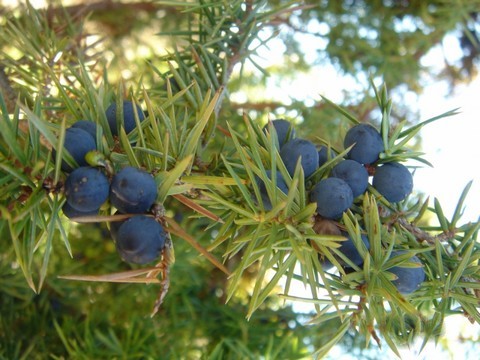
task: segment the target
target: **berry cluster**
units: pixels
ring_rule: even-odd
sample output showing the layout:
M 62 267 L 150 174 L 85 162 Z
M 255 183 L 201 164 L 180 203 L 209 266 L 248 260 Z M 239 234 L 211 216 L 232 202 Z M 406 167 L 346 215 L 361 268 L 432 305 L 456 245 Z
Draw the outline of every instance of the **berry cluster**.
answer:
M 65 215 L 69 218 L 97 215 L 100 209 L 107 201 L 118 210 L 117 214 L 135 214 L 126 220 L 110 222 L 110 231 L 118 252 L 124 261 L 137 264 L 145 264 L 153 261 L 158 258 L 164 247 L 167 235 L 161 224 L 152 217 L 146 215 L 154 203 L 157 197 L 157 185 L 152 175 L 146 171 L 133 167 L 126 167 L 114 174 L 110 173 L 106 174 L 102 168 L 89 166 L 85 158 L 88 152 L 97 149 L 96 140 L 97 128 L 94 122 L 83 120 L 79 120 L 66 130 L 64 147 L 80 167 L 73 169 L 62 160 L 61 168 L 67 175 L 64 187 L 66 201 L 62 209 Z M 117 107 L 114 102 L 106 111 L 106 116 L 112 135 L 118 135 L 118 124 L 122 125 L 127 133 L 132 131 L 135 127 L 134 104 L 129 101 L 123 101 L 123 118 L 121 122 L 117 122 Z M 137 106 L 137 116 L 140 121 L 144 121 L 144 113 Z
M 332 168 L 329 178 L 322 179 L 314 187 L 310 195 L 311 200 L 317 203 L 317 213 L 327 219 L 338 220 L 346 210 L 352 206 L 354 198 L 366 192 L 369 182 L 369 173 L 367 166 L 374 173 L 372 185 L 387 201 L 394 203 L 404 200 L 411 192 L 413 188 L 413 179 L 411 174 L 405 166 L 397 162 L 391 162 L 376 166 L 379 156 L 384 150 L 383 140 L 379 132 L 371 125 L 362 123 L 349 129 L 344 140 L 345 149 L 351 148 L 347 154 L 347 157 Z M 325 155 L 327 151 L 324 146 L 320 151 Z
M 343 144 L 347 152 L 344 158 L 336 159 L 336 165 L 330 169 L 328 177 L 324 177 L 317 182 L 313 184 L 309 192 L 309 199 L 317 205 L 316 224 L 334 223 L 342 218 L 344 212 L 351 208 L 355 199 L 367 191 L 372 177 L 371 186 L 390 203 L 395 203 L 406 199 L 413 189 L 413 177 L 407 168 L 399 162 L 387 162 L 380 164 L 379 159 L 380 155 L 384 150 L 384 143 L 381 135 L 372 125 L 361 123 L 350 128 L 346 134 Z M 300 162 L 305 178 L 309 177 L 330 160 L 338 157 L 337 153 L 328 147 L 322 145 L 318 150 L 315 144 L 305 139 L 296 138 L 294 129 L 288 121 L 281 119 L 271 121 L 262 129 L 266 133 L 274 129 L 278 143 L 280 156 L 289 174 L 293 176 L 297 163 Z M 406 294 L 413 292 L 424 279 L 425 275 L 422 267 L 401 267 L 397 266 L 388 270 L 398 277 L 393 283 L 401 293 Z M 362 266 L 363 260 L 348 233 L 342 232 L 337 226 L 329 227 L 328 232 L 323 232 L 325 227 L 321 225 L 313 228 L 319 233 L 345 236 L 348 240 L 342 242 L 339 251 L 349 259 L 354 265 Z M 266 210 L 270 210 L 272 206 L 263 181 L 257 177 L 257 183 L 262 194 L 262 200 Z M 276 187 L 284 193 L 288 193 L 288 188 L 280 172 L 276 172 Z M 334 265 L 327 259 L 321 257 L 322 267 L 330 268 Z M 367 236 L 361 235 L 362 241 L 368 251 L 370 246 Z M 347 268 L 349 267 L 342 259 L 338 259 L 339 263 Z M 411 261 L 420 263 L 419 259 L 414 256 Z M 393 252 L 392 257 L 398 255 L 398 252 Z M 271 179 L 271 172 L 266 174 Z
M 118 251 L 123 260 L 131 263 L 144 264 L 151 262 L 158 258 L 164 246 L 167 235 L 161 224 L 151 217 L 143 215 L 151 208 L 155 201 L 157 196 L 157 187 L 154 178 L 147 172 L 137 168 L 131 167 L 125 167 L 113 176 L 110 186 L 110 203 L 117 209 L 120 214 L 137 214 L 124 221 L 118 222 L 112 222 L 110 225 L 112 238 L 114 239 Z

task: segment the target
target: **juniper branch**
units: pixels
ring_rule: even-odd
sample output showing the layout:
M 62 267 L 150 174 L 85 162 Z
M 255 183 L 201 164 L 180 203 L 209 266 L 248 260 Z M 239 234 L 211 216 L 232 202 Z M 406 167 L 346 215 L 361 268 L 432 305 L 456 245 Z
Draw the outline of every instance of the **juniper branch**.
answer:
M 432 235 L 429 233 L 416 226 L 410 222 L 409 222 L 404 218 L 400 217 L 396 219 L 396 223 L 400 225 L 406 230 L 415 236 L 418 242 L 425 241 L 430 244 L 434 244 L 437 242 L 445 242 L 453 239 L 457 232 L 455 229 L 447 232 L 443 232 L 437 235 Z

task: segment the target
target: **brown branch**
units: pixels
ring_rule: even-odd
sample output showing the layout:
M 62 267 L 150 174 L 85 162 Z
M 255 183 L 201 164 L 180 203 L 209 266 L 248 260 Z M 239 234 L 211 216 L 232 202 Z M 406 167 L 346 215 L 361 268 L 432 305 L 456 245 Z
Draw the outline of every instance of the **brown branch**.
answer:
M 237 63 L 239 63 L 244 56 L 244 50 L 240 47 L 232 48 L 232 55 L 227 58 L 227 62 L 228 64 L 224 75 L 222 76 L 223 80 L 221 86 L 223 87 L 214 110 L 214 113 L 217 118 L 220 112 L 223 100 L 227 93 L 227 85 L 231 77 L 234 68 Z M 242 34 L 248 29 L 248 25 L 239 19 L 237 23 L 239 27 L 238 38 L 241 38 Z M 244 15 L 245 20 L 253 9 L 251 2 L 247 3 L 246 11 Z
M 0 92 L 4 99 L 7 107 L 7 111 L 10 113 L 14 111 L 17 97 L 15 90 L 12 88 L 11 83 L 4 69 L 5 69 L 3 65 L 0 65 Z
M 69 22 L 64 21 L 65 17 L 70 17 L 71 22 L 80 22 L 90 15 L 89 20 L 95 21 L 105 26 L 115 33 L 119 32 L 124 33 L 133 26 L 135 17 L 141 12 L 150 14 L 153 18 L 160 9 L 166 12 L 167 16 L 171 13 L 178 14 L 180 11 L 175 7 L 158 4 L 152 1 L 125 2 L 109 0 L 98 0 L 85 3 L 79 2 L 78 4 L 65 6 L 64 5 L 56 6 L 49 4 L 46 8 L 42 10 L 50 28 L 57 33 L 63 32 L 68 25 Z M 12 10 L 8 7 L 0 5 L 0 15 L 6 14 L 5 16 L 12 16 Z M 126 21 L 120 15 L 126 14 L 132 21 Z M 24 11 L 22 16 L 27 16 Z
M 251 103 L 253 102 L 239 103 L 231 102 L 230 105 L 231 108 L 237 110 L 251 110 L 264 111 L 268 109 L 276 109 L 282 107 L 286 107 L 288 106 L 284 104 L 279 102 L 269 101 L 263 101 L 265 102 L 261 102 Z
M 160 6 L 150 1 L 127 3 L 118 2 L 110 0 L 105 0 L 86 4 L 80 4 L 62 7 L 57 7 L 49 6 L 47 10 L 47 18 L 51 21 L 55 17 L 60 16 L 64 16 L 65 12 L 74 18 L 84 17 L 90 13 L 110 12 L 123 11 L 129 10 L 134 13 L 140 11 L 153 12 L 159 9 Z
M 431 244 L 435 244 L 437 242 L 442 242 L 450 240 L 454 238 L 456 232 L 453 230 L 436 235 L 432 235 L 409 222 L 403 218 L 398 218 L 394 221 L 397 223 L 412 234 L 413 234 L 418 241 L 425 241 Z

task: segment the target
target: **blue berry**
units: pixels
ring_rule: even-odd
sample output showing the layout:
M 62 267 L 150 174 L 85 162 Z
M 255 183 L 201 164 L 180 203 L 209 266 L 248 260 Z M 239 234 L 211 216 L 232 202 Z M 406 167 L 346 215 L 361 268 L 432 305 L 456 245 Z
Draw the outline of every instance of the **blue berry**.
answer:
M 81 167 L 74 170 L 67 178 L 65 182 L 65 194 L 69 205 L 76 210 L 82 212 L 91 212 L 99 209 L 103 203 L 107 200 L 109 191 L 109 183 L 107 177 L 99 169 L 91 167 Z
M 390 202 L 395 203 L 403 200 L 413 191 L 413 177 L 407 168 L 403 164 L 393 162 L 391 163 L 387 163 L 381 166 L 377 167 L 374 175 L 372 184 L 374 188 Z
M 133 102 L 126 100 L 123 103 L 123 121 L 121 122 L 127 134 L 133 130 L 136 126 L 134 111 Z M 113 103 L 106 109 L 106 116 L 112 135 L 118 135 L 119 131 L 117 127 L 116 113 L 117 111 L 117 103 Z M 139 120 L 142 121 L 146 118 L 140 106 L 136 104 L 136 108 Z
M 276 132 L 278 141 L 281 148 L 284 144 L 295 137 L 295 131 L 292 124 L 289 121 L 282 119 L 271 120 L 271 122 Z M 263 128 L 263 132 L 265 133 L 269 131 L 269 124 L 266 124 Z
M 314 144 L 308 140 L 297 138 L 287 142 L 280 150 L 280 155 L 290 175 L 293 176 L 298 159 L 301 157 L 301 165 L 303 169 L 305 179 L 312 174 L 318 167 L 318 153 Z
M 271 210 L 272 208 L 272 204 L 267 192 L 266 187 L 264 182 L 261 178 L 257 177 L 255 179 L 261 193 L 262 200 L 265 210 Z M 288 188 L 280 172 L 278 170 L 276 173 L 276 182 L 277 188 L 281 191 L 286 194 L 288 193 Z M 267 170 L 266 173 L 267 173 L 267 177 L 271 180 L 271 170 Z
M 95 210 L 85 212 L 79 211 L 74 208 L 67 202 L 65 202 L 62 208 L 62 210 L 65 216 L 70 219 L 78 217 L 87 216 L 93 216 L 98 215 L 99 209 L 93 209 Z
M 113 177 L 110 190 L 110 202 L 122 213 L 143 213 L 150 209 L 157 197 L 157 187 L 154 179 L 151 174 L 143 170 L 133 167 L 125 167 Z
M 363 259 L 355 246 L 353 240 L 349 237 L 347 233 L 343 233 L 341 234 L 349 239 L 341 242 L 341 246 L 337 249 L 344 254 L 348 259 L 350 259 L 353 264 L 359 266 L 363 263 Z M 370 248 L 370 244 L 368 238 L 364 233 L 360 236 L 368 251 Z M 321 263 L 323 267 L 327 269 L 332 267 L 333 265 L 326 257 Z M 340 264 L 348 266 L 341 258 L 337 258 Z
M 397 276 L 397 279 L 393 280 L 392 282 L 396 287 L 400 293 L 406 295 L 411 293 L 415 291 L 425 279 L 425 273 L 423 267 L 417 267 L 413 268 L 409 267 L 403 267 L 400 264 L 387 270 Z M 420 259 L 416 256 L 414 256 L 407 261 L 416 263 L 421 264 Z M 405 253 L 405 251 L 395 251 L 391 253 L 391 258 Z
M 318 166 L 320 167 L 326 163 L 327 161 L 332 159 L 338 155 L 335 151 L 330 148 L 330 151 L 328 151 L 328 147 L 326 146 L 321 146 L 319 150 L 318 151 L 319 161 Z
M 165 245 L 167 235 L 162 226 L 153 218 L 143 215 L 136 215 L 123 222 L 116 222 L 119 226 L 115 229 L 113 238 L 115 242 L 117 250 L 123 260 L 130 263 L 139 264 L 146 264 L 158 259 Z
M 90 151 L 97 150 L 95 139 L 86 131 L 80 128 L 69 127 L 65 132 L 64 147 L 73 158 L 79 166 L 87 166 L 88 164 L 85 158 L 86 154 Z M 70 172 L 74 169 L 66 163 L 66 161 L 62 160 L 61 167 L 62 171 L 66 172 Z M 56 154 L 56 150 L 53 150 L 53 157 L 55 158 Z
M 317 183 L 311 191 L 310 196 L 310 200 L 317 203 L 317 213 L 325 218 L 334 220 L 339 219 L 342 215 L 353 203 L 353 195 L 352 190 L 348 184 L 344 180 L 337 178 L 326 178 Z
M 378 160 L 380 153 L 384 151 L 384 146 L 382 138 L 379 132 L 371 125 L 362 123 L 350 128 L 344 139 L 344 147 L 347 148 L 354 144 L 355 144 L 348 154 L 349 158 L 363 164 L 371 164 Z
M 110 221 L 109 223 L 110 233 L 113 240 L 114 238 L 114 241 L 117 237 L 118 230 L 120 227 L 126 220 L 120 220 L 118 221 Z M 117 215 L 122 214 L 118 211 L 114 213 Z
M 353 160 L 348 160 L 348 159 L 339 163 L 333 167 L 331 174 L 332 177 L 343 179 L 351 187 L 353 194 L 354 198 L 362 194 L 366 191 L 368 184 L 368 179 L 369 177 L 367 169 L 361 164 Z
M 86 120 L 78 120 L 80 121 L 76 121 L 73 125 L 72 123 L 71 128 L 79 128 L 84 130 L 88 132 L 93 138 L 94 139 L 96 139 L 96 130 L 97 126 L 95 122 Z

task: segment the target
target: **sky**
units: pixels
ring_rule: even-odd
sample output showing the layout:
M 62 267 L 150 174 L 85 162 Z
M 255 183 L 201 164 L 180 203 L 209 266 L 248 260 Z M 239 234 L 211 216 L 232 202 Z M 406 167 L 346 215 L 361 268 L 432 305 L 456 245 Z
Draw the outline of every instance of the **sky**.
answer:
M 460 114 L 430 124 L 423 128 L 420 134 L 422 141 L 422 150 L 426 153 L 425 157 L 432 163 L 433 168 L 424 167 L 415 171 L 414 180 L 416 189 L 439 199 L 446 215 L 452 215 L 462 190 L 470 180 L 474 180 L 466 202 L 464 217 L 465 222 L 478 220 L 480 213 L 480 170 L 478 159 L 480 159 L 480 117 L 479 111 L 480 89 L 480 78 L 478 77 L 468 85 L 460 85 L 452 96 L 445 96 L 447 86 L 440 84 L 432 83 L 426 87 L 424 92 L 419 99 L 419 107 L 421 111 L 421 118 L 426 119 L 452 109 L 459 108 Z

